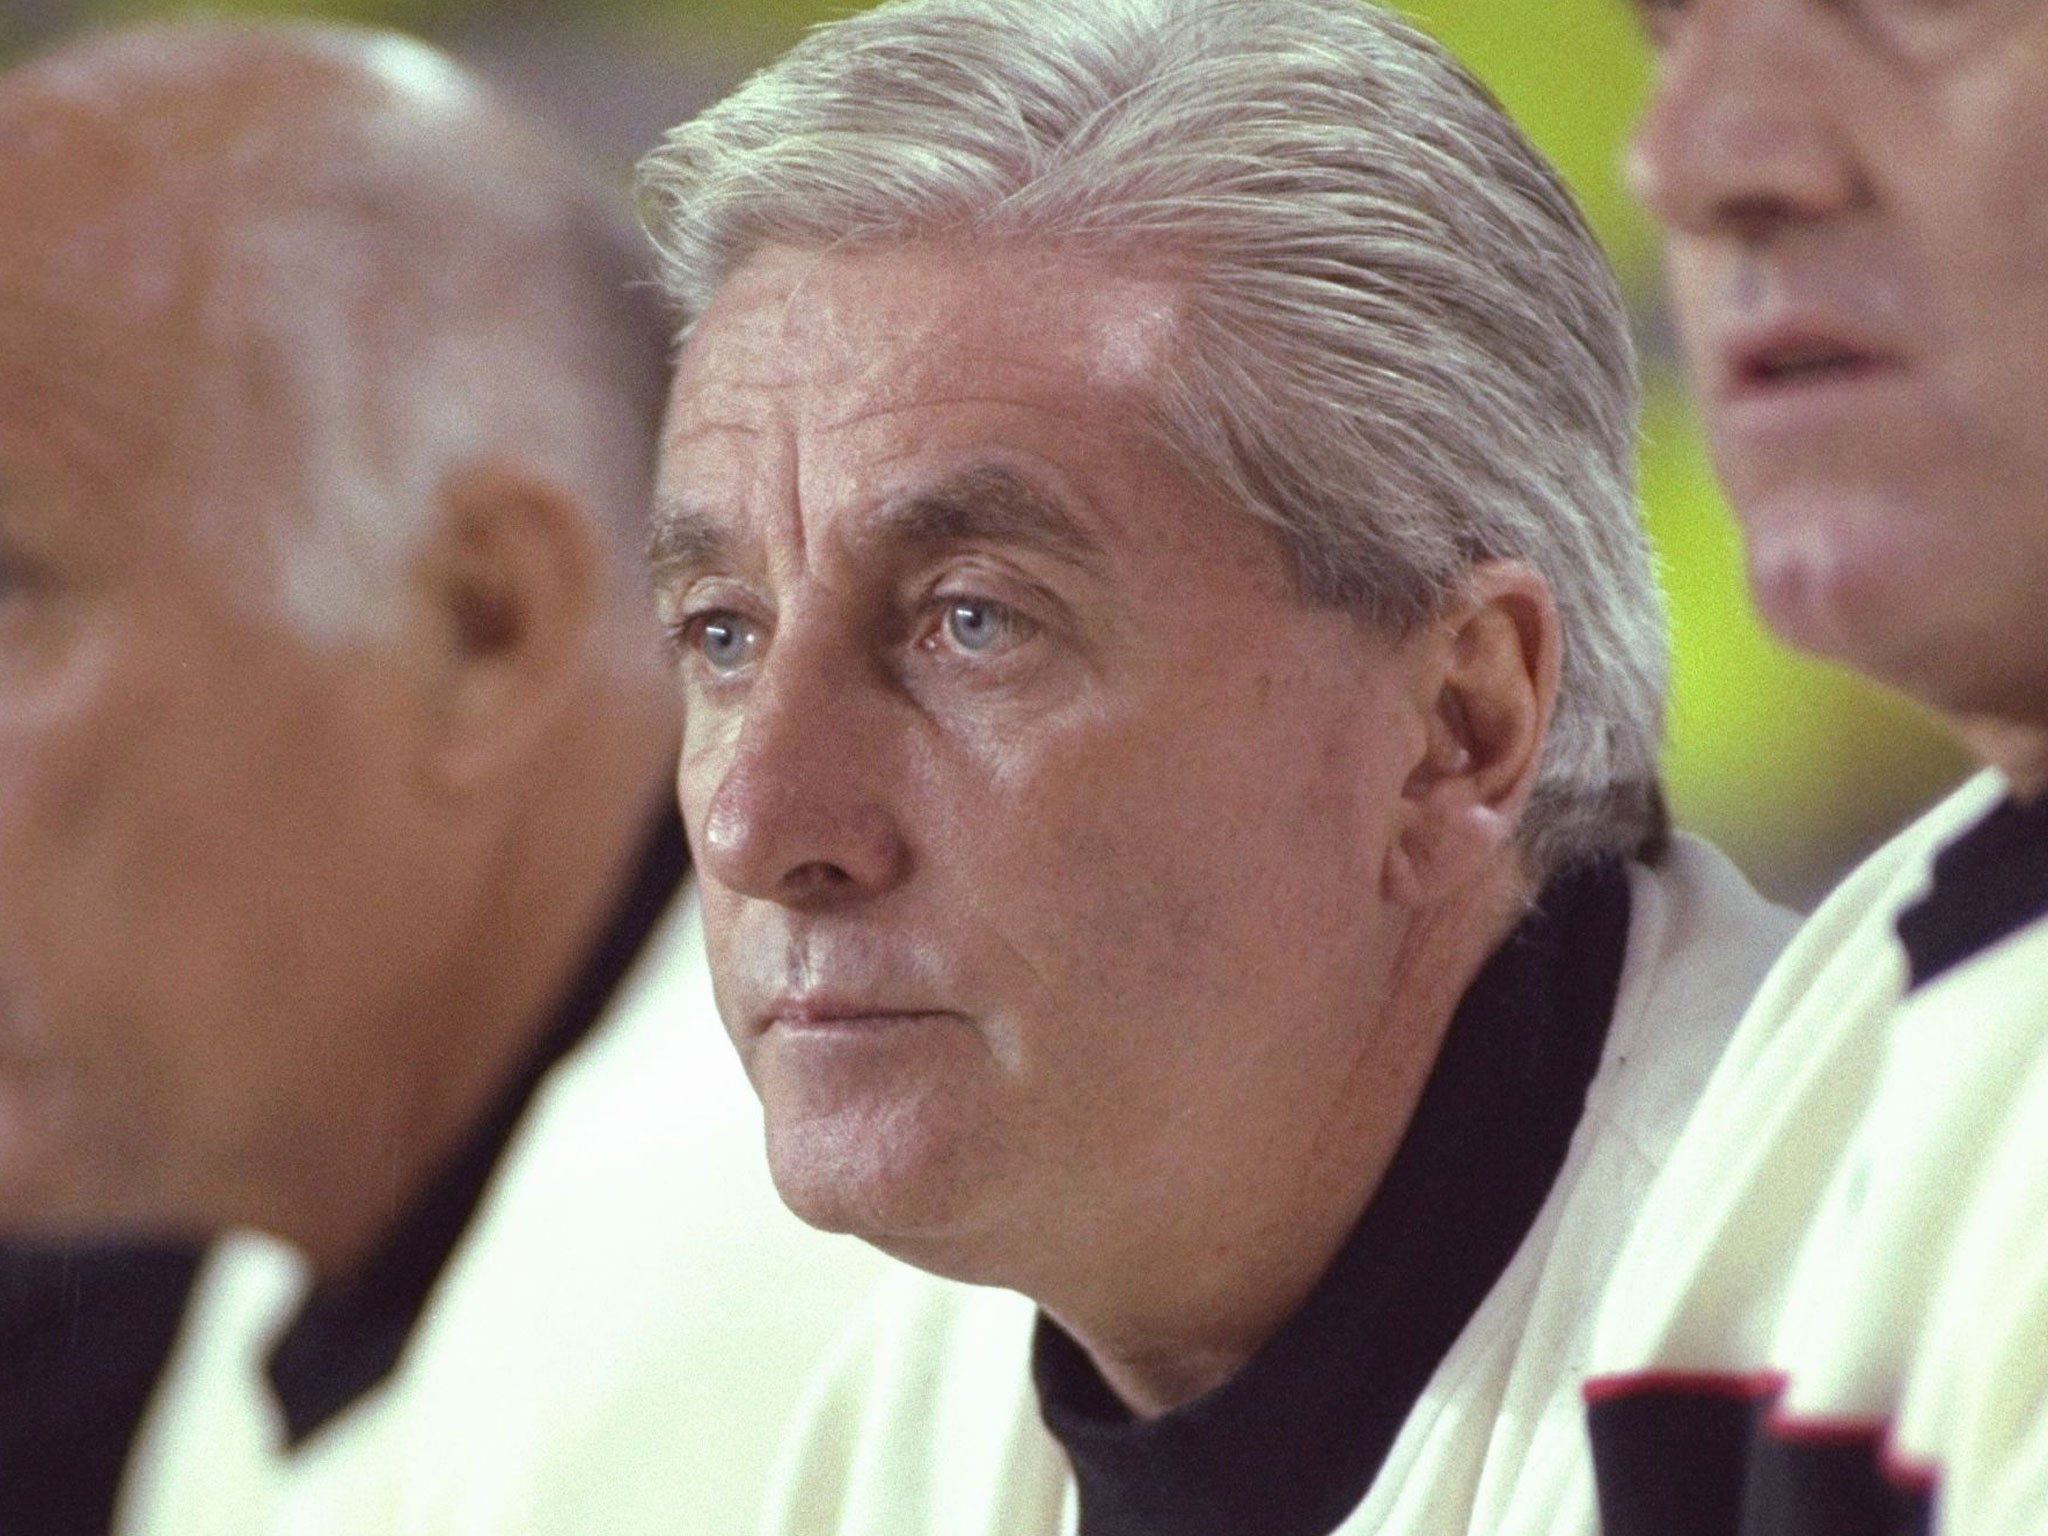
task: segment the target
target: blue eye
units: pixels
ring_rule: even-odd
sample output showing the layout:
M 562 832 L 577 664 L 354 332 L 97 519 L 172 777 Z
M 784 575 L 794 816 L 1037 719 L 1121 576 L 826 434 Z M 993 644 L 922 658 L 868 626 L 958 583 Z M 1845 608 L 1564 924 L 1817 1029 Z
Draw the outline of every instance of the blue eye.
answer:
M 1009 638 L 1015 626 L 1012 614 L 1000 604 L 984 599 L 956 599 L 948 603 L 943 621 L 947 636 L 958 649 L 969 654 L 985 654 Z
M 691 621 L 695 647 L 715 674 L 728 675 L 741 669 L 751 660 L 759 642 L 759 630 L 754 624 L 740 615 L 729 611 L 714 611 L 697 617 Z

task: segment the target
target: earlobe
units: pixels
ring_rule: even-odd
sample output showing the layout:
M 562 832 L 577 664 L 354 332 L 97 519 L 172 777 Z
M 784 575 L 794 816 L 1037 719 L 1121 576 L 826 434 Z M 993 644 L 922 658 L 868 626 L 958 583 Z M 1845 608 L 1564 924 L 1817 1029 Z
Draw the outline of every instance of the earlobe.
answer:
M 589 642 L 597 606 L 600 556 L 587 515 L 575 499 L 546 481 L 513 470 L 487 466 L 461 472 L 444 486 L 437 529 L 415 567 L 422 605 L 429 728 L 426 772 L 441 788 L 458 791 L 478 785 L 519 760 L 565 705 Z
M 1424 749 L 1402 789 L 1403 826 L 1388 863 L 1389 898 L 1421 907 L 1468 883 L 1512 852 L 1515 831 L 1535 779 L 1557 690 L 1560 642 L 1554 601 L 1542 576 L 1518 561 L 1488 561 L 1474 568 L 1456 599 L 1417 642 L 1427 722 Z

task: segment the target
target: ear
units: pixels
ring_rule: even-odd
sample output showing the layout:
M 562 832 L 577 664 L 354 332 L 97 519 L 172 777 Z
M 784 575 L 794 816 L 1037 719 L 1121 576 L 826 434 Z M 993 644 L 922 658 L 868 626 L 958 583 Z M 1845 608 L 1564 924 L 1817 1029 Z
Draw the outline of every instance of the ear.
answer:
M 1404 904 L 1429 905 L 1474 880 L 1511 851 L 1514 833 L 1533 786 L 1557 693 L 1561 638 L 1554 600 L 1545 578 L 1522 562 L 1501 560 L 1476 565 L 1449 606 L 1416 637 L 1427 741 L 1403 788 L 1403 827 L 1389 863 L 1389 895 Z
M 460 792 L 475 788 L 518 764 L 568 705 L 585 658 L 598 605 L 601 557 L 588 516 L 574 498 L 546 480 L 505 467 L 486 466 L 462 471 L 443 485 L 437 531 L 415 566 L 422 699 L 427 716 L 425 773 L 439 789 Z

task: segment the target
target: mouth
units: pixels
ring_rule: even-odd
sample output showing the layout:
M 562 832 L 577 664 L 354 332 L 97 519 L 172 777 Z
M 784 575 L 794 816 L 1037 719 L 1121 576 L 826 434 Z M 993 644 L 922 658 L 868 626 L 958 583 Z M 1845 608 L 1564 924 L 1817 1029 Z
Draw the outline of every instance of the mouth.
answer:
M 1745 364 L 1739 380 L 1747 388 L 1768 388 L 1781 385 L 1843 379 L 1876 366 L 1876 360 L 1865 355 L 1847 351 L 1814 349 L 1793 351 L 1756 358 Z
M 791 1035 L 821 1037 L 850 1037 L 871 1034 L 902 1026 L 956 1020 L 959 1015 L 947 1010 L 890 1006 L 853 999 L 809 999 L 786 998 L 774 1000 L 756 1019 L 757 1034 L 772 1030 Z
M 1854 339 L 1808 332 L 1785 331 L 1750 339 L 1728 348 L 1720 395 L 1731 401 L 1764 400 L 1873 382 L 1898 373 L 1904 367 L 1900 357 Z

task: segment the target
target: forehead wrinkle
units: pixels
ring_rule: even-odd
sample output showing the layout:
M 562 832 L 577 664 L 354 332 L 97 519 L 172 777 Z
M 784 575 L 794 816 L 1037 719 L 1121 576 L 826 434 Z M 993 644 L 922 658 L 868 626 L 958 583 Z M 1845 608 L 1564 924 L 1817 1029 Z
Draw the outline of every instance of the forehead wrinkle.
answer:
M 877 543 L 917 548 L 983 542 L 1035 549 L 1079 567 L 1093 566 L 1104 558 L 1101 546 L 1060 501 L 1014 470 L 999 464 L 982 464 L 895 499 L 879 515 L 874 533 Z

